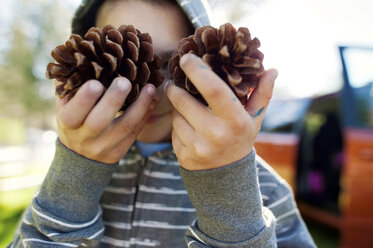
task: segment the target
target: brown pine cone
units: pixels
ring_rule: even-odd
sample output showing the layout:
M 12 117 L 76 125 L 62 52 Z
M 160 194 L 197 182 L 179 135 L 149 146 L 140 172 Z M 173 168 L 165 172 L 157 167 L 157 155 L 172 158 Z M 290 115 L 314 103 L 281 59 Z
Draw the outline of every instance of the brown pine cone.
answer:
M 56 88 L 56 94 L 61 98 L 67 96 L 70 100 L 82 84 L 90 79 L 98 79 L 104 86 L 107 89 L 115 77 L 123 76 L 130 80 L 132 84 L 132 89 L 121 110 L 125 110 L 130 104 L 136 100 L 142 87 L 148 83 L 153 83 L 157 88 L 163 81 L 163 77 L 159 70 L 161 66 L 161 57 L 154 55 L 151 36 L 147 33 L 142 33 L 131 25 L 122 25 L 117 29 L 109 24 L 101 28 L 91 27 L 83 38 L 77 34 L 72 34 L 69 40 L 63 45 L 58 46 L 52 50 L 51 55 L 58 63 L 49 63 L 46 72 L 47 79 L 56 79 L 61 82 Z
M 257 85 L 259 80 L 259 76 L 264 70 L 262 63 L 264 55 L 258 49 L 260 46 L 260 41 L 256 38 L 252 39 L 248 29 L 242 27 L 237 30 L 230 24 L 228 23 L 221 26 L 217 29 L 210 26 L 206 26 L 196 29 L 194 35 L 184 38 L 179 42 L 177 51 L 172 56 L 168 65 L 169 71 L 174 81 L 175 85 L 185 89 L 205 104 L 207 104 L 203 97 L 189 80 L 179 66 L 179 61 L 182 56 L 187 53 L 192 53 L 202 58 L 216 74 L 220 76 L 231 88 L 243 105 L 246 104 L 248 95 Z

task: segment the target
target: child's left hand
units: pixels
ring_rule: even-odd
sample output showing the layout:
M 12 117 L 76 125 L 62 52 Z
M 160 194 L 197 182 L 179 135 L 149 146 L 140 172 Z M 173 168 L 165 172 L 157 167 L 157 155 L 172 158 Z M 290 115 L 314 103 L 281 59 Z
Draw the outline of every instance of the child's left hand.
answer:
M 217 75 L 197 56 L 190 54 L 186 54 L 181 58 L 180 65 L 187 76 L 203 96 L 208 103 L 209 107 L 207 107 L 198 101 L 185 90 L 170 83 L 167 87 L 167 93 L 168 97 L 178 112 L 173 119 L 172 143 L 176 155 L 182 167 L 188 170 L 203 170 L 221 167 L 241 159 L 250 153 L 252 149 L 263 120 L 264 113 L 271 99 L 274 83 L 278 73 L 276 69 L 271 69 L 264 72 L 260 77 L 259 83 L 256 89 L 251 94 L 245 107 L 240 102 L 226 83 Z

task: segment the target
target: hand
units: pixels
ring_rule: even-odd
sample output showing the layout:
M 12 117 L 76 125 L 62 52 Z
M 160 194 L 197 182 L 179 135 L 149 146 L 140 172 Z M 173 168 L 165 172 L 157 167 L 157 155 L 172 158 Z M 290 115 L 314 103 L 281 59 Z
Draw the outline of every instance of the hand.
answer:
M 137 100 L 120 116 L 116 117 L 117 114 L 129 93 L 131 89 L 131 84 L 125 77 L 118 77 L 113 82 L 109 88 L 104 94 L 104 89 L 101 83 L 95 80 L 89 80 L 78 90 L 76 94 L 68 103 L 66 99 L 57 99 L 56 105 L 57 111 L 57 121 L 59 137 L 60 141 L 70 149 L 90 159 L 105 163 L 111 164 L 120 160 L 127 152 L 130 147 L 145 124 L 150 111 L 154 106 L 153 98 L 156 90 L 154 86 L 150 84 L 143 88 Z M 102 94 L 103 96 L 98 100 Z
M 189 170 L 203 170 L 221 167 L 241 159 L 250 153 L 262 124 L 264 113 L 271 99 L 274 83 L 278 73 L 276 69 L 271 69 L 264 72 L 260 77 L 258 86 L 251 94 L 245 108 L 240 102 L 226 83 L 221 80 L 199 57 L 191 54 L 185 54 L 180 61 L 180 66 L 188 77 L 203 96 L 210 107 L 206 107 L 183 89 L 174 85 L 173 83 L 169 83 L 167 87 L 167 95 L 177 111 L 173 119 L 172 143 L 174 148 L 175 153 L 182 167 Z

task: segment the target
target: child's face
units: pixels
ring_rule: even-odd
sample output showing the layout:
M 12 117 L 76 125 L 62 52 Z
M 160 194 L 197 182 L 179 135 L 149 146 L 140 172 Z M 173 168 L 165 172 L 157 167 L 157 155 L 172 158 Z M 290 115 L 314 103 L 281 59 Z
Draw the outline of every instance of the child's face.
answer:
M 123 24 L 127 25 L 132 24 L 142 32 L 147 32 L 152 36 L 155 54 L 161 55 L 164 65 L 162 72 L 165 77 L 165 82 L 170 79 L 167 70 L 167 62 L 170 57 L 172 52 L 177 48 L 178 40 L 189 35 L 194 31 L 188 29 L 187 21 L 184 17 L 181 11 L 177 6 L 169 5 L 159 5 L 148 3 L 144 1 L 129 1 L 108 1 L 103 4 L 98 13 L 96 23 L 97 26 L 102 26 L 106 24 L 111 24 L 117 27 Z M 143 130 L 138 137 L 138 140 L 144 142 L 159 142 L 171 140 L 172 122 L 172 115 L 175 110 L 169 101 L 163 89 L 163 83 L 158 89 L 159 100 Z

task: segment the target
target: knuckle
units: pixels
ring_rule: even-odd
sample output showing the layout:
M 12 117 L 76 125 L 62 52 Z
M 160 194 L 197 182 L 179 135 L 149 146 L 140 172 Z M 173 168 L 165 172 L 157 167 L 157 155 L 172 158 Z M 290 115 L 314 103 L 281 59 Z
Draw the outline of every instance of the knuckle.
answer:
M 125 119 L 123 119 L 120 125 L 122 131 L 128 135 L 126 136 L 136 136 L 136 125 L 129 121 Z
M 211 87 L 207 89 L 205 95 L 209 98 L 220 98 L 222 94 L 222 92 L 220 88 L 218 87 Z
M 69 114 L 64 111 L 59 111 L 57 115 L 57 122 L 61 124 L 62 126 L 63 127 L 71 129 L 74 129 L 78 127 L 79 126 Z
M 113 94 L 113 95 L 108 96 L 107 100 L 109 105 L 112 106 L 116 107 L 120 107 L 123 103 L 123 101 L 122 97 L 118 96 L 117 96 Z
M 225 130 L 219 127 L 220 128 L 211 128 L 210 131 L 210 137 L 211 141 L 215 144 L 220 144 L 226 140 L 226 134 Z
M 84 128 L 85 129 L 88 136 L 95 135 L 101 133 L 104 127 L 103 127 L 98 123 L 94 123 L 94 125 L 92 125 L 89 123 L 85 123 Z
M 236 132 L 240 132 L 245 129 L 247 125 L 244 119 L 243 118 L 233 117 L 231 120 L 231 127 L 232 131 Z
M 187 99 L 181 95 L 177 95 L 179 96 L 176 96 L 175 100 L 175 104 L 179 107 L 177 108 L 184 109 L 187 105 Z
M 205 161 L 209 158 L 211 153 L 209 149 L 204 145 L 202 145 L 199 143 L 195 143 L 193 144 L 193 148 L 196 158 L 200 161 Z
M 182 123 L 182 117 L 178 114 L 176 114 L 173 118 L 172 122 L 172 126 L 175 128 L 180 126 Z

